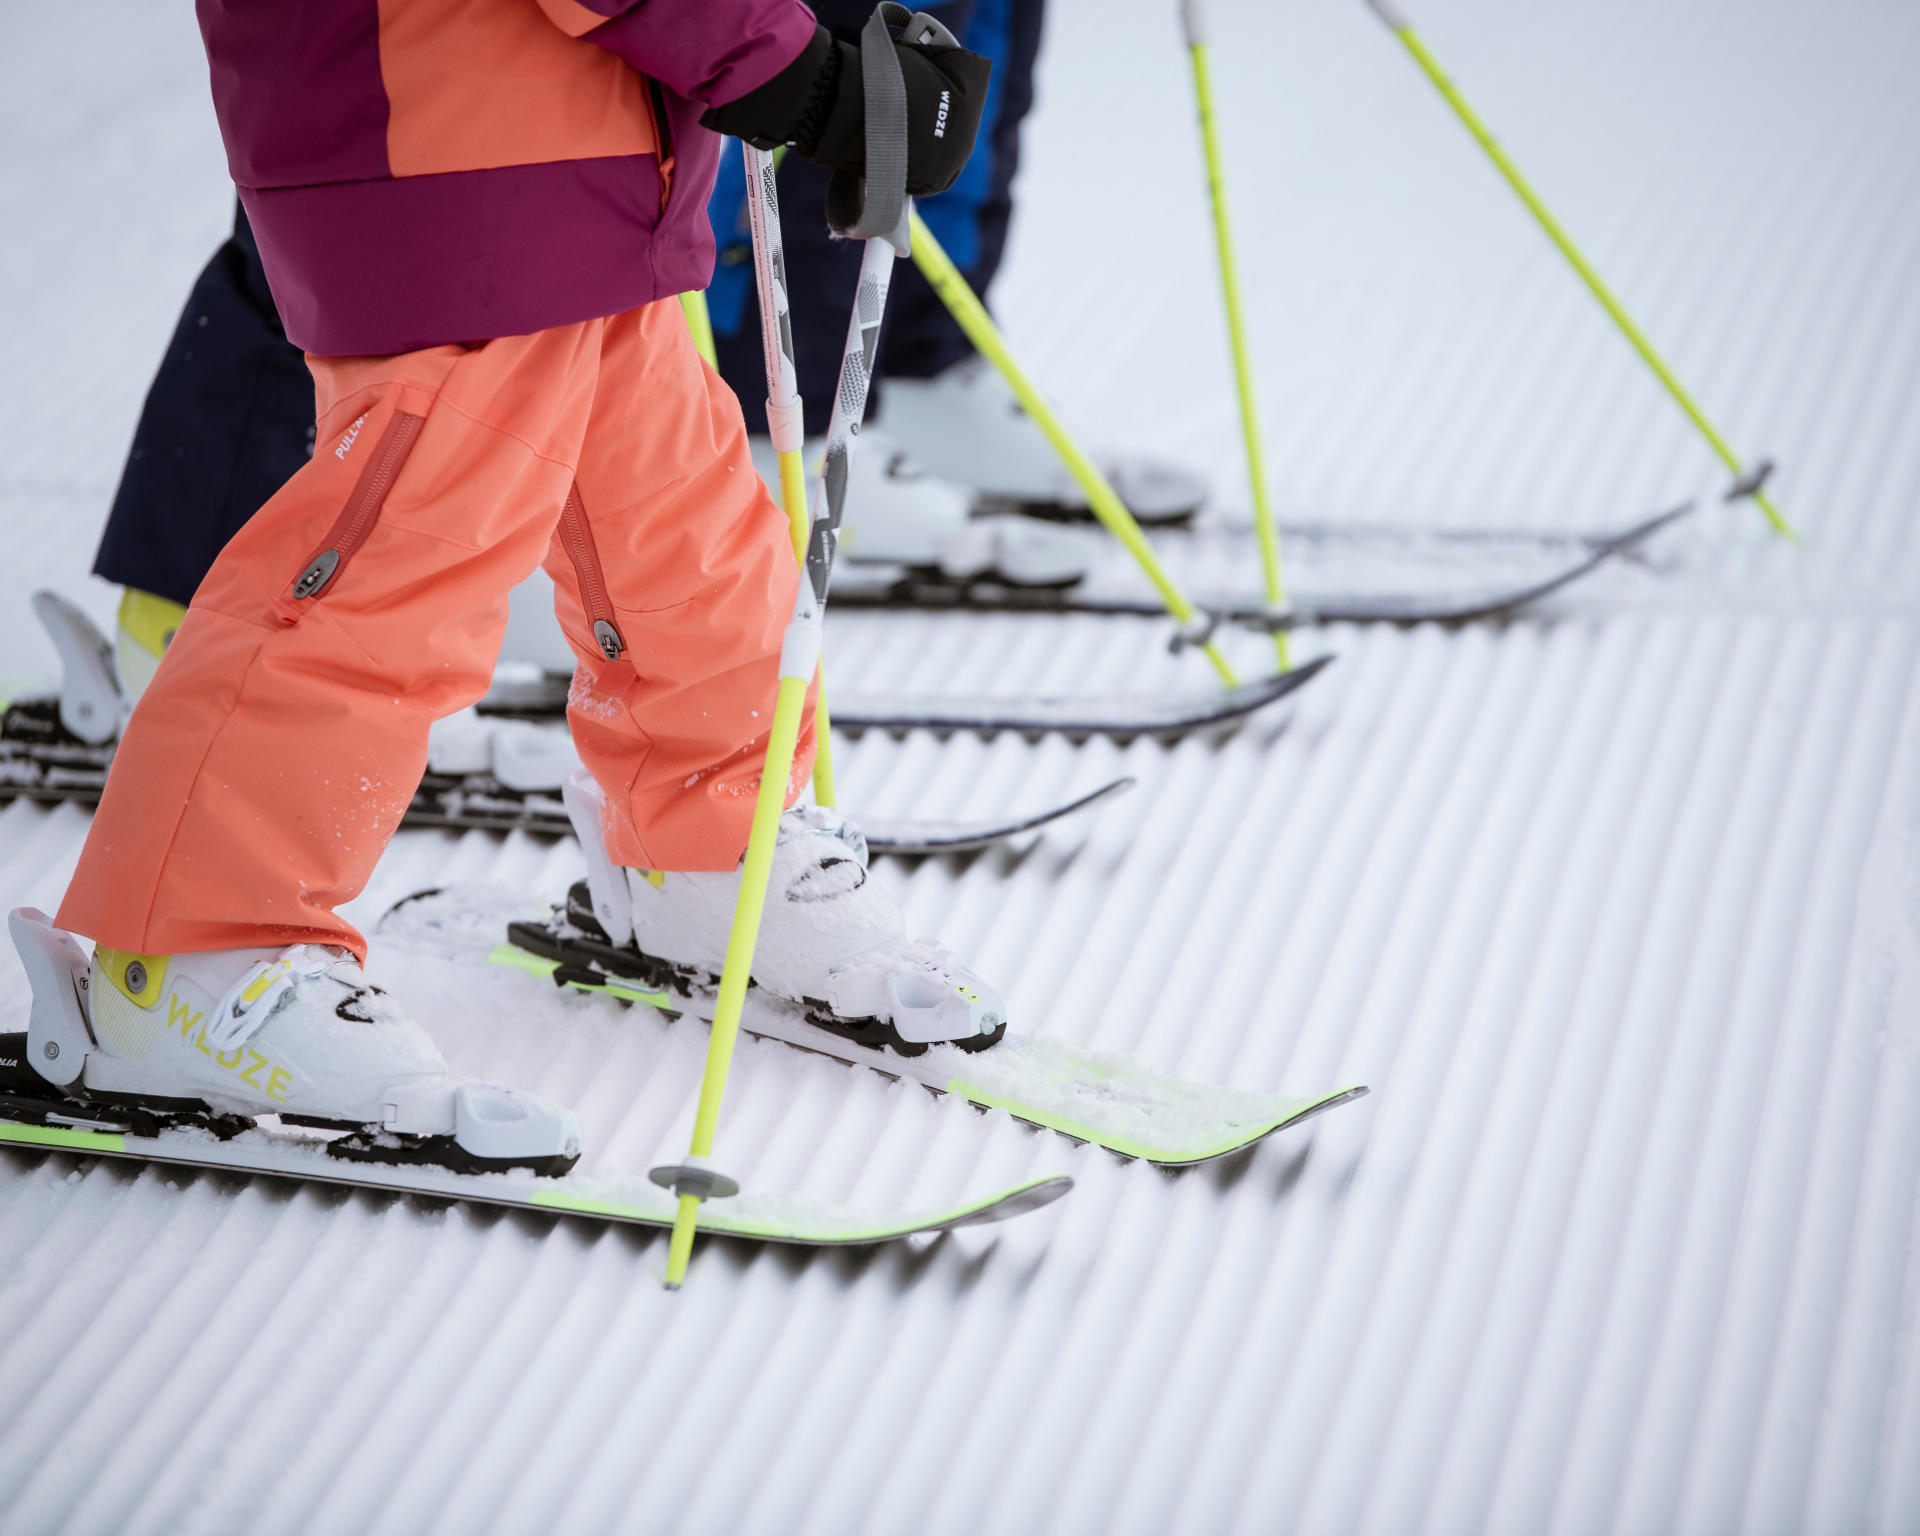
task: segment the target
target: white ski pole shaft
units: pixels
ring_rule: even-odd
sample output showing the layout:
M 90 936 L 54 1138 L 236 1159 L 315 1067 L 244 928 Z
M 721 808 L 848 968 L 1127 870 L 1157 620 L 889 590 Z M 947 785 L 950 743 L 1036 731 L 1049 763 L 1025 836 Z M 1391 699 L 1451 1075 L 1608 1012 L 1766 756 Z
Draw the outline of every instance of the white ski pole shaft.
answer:
M 745 144 L 748 208 L 768 391 L 767 410 L 769 433 L 777 456 L 783 504 L 797 563 L 806 564 L 810 517 L 804 461 L 804 412 L 797 379 L 777 187 L 778 157 Z M 815 681 L 815 797 L 820 805 L 831 806 L 835 799 L 830 723 L 826 712 L 824 666 Z
M 806 498 L 803 462 L 804 416 L 797 378 L 777 189 L 774 154 L 744 144 L 748 208 L 768 393 L 766 404 L 769 433 L 779 461 L 783 504 L 792 528 L 797 559 L 801 554 L 806 528 Z

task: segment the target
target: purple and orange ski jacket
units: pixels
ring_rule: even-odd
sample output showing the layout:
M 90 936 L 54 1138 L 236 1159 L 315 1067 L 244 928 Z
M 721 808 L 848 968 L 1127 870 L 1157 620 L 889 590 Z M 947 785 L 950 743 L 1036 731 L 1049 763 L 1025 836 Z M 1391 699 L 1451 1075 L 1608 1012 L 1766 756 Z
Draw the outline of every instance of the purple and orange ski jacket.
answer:
M 777 75 L 811 40 L 817 23 L 799 0 L 196 0 L 223 141 L 289 339 L 315 355 L 375 355 L 532 332 L 616 313 L 708 283 L 715 253 L 705 207 L 717 166 L 719 138 L 697 122 L 704 110 L 735 100 Z

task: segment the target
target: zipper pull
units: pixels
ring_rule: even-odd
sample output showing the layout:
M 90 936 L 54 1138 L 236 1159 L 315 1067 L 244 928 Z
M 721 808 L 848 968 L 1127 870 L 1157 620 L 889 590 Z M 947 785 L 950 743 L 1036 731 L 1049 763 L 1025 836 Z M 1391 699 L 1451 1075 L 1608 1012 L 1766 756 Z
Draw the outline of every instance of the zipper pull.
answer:
M 606 618 L 594 621 L 593 633 L 605 657 L 610 661 L 617 661 L 626 649 L 624 641 L 616 627 Z
M 317 556 L 294 584 L 292 595 L 295 599 L 304 599 L 314 596 L 330 581 L 340 562 L 340 552 L 336 549 L 328 549 Z

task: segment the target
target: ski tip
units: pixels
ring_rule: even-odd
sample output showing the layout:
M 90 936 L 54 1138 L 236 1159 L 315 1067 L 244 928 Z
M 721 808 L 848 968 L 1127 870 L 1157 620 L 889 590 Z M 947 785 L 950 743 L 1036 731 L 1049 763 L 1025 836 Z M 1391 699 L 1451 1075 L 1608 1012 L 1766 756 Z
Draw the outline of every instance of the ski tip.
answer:
M 997 1198 L 977 1206 L 944 1225 L 949 1228 L 992 1223 L 1041 1209 L 1064 1197 L 1074 1187 L 1072 1178 L 1063 1174 L 1043 1177 L 1017 1187 Z
M 1062 1174 L 1043 1178 L 1010 1196 L 995 1207 L 996 1214 L 1002 1216 L 1020 1215 L 1043 1208 L 1062 1198 L 1074 1188 L 1074 1180 L 1069 1176 Z
M 1129 775 L 1116 778 L 1058 807 L 1047 819 L 1056 820 L 1071 814 L 1088 809 L 1131 790 L 1137 786 L 1137 779 Z
M 1221 707 L 1215 713 L 1215 719 L 1224 720 L 1248 714 L 1291 695 L 1310 682 L 1336 660 L 1335 652 L 1313 658 L 1295 667 L 1228 690 Z
M 1370 1088 L 1366 1085 L 1353 1085 L 1333 1091 L 1310 1103 L 1287 1121 L 1286 1125 L 1290 1128 L 1336 1107 L 1356 1101 L 1370 1094 Z
M 411 892 L 394 901 L 380 916 L 373 925 L 376 934 L 388 931 L 388 926 L 405 908 L 441 896 L 446 888 L 436 885 Z

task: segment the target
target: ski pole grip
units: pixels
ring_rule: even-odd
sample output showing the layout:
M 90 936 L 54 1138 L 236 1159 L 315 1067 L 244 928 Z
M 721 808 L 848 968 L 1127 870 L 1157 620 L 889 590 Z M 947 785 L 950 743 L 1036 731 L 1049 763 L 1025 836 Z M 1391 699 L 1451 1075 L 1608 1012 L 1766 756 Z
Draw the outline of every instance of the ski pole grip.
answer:
M 1398 8 L 1393 0 L 1365 0 L 1368 7 L 1393 31 L 1397 33 L 1407 30 L 1410 26 L 1408 19 Z
M 1180 13 L 1185 40 L 1189 46 L 1202 46 L 1208 42 L 1204 0 L 1181 0 Z
M 861 32 L 861 55 L 865 117 L 866 163 L 864 175 L 842 170 L 834 172 L 826 196 L 828 220 L 835 233 L 849 239 L 885 238 L 901 257 L 909 253 L 906 183 L 908 167 L 908 114 L 906 92 L 891 29 L 899 25 L 904 41 L 958 48 L 958 40 L 948 28 L 925 12 L 910 13 L 904 5 L 882 0 Z

